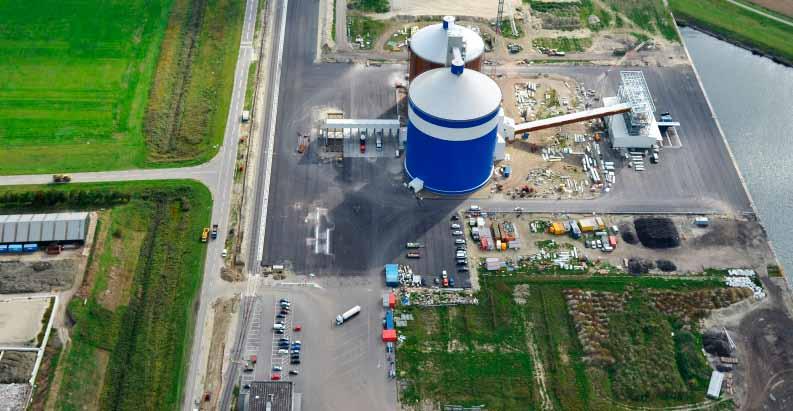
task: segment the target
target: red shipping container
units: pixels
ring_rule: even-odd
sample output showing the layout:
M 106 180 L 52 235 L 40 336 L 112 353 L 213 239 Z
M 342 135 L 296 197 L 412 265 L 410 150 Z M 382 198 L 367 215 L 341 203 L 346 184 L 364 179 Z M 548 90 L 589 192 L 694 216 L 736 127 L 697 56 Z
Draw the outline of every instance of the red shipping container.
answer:
M 382 334 L 382 338 L 383 342 L 394 342 L 394 344 L 397 340 L 397 334 L 396 330 L 391 329 L 393 330 L 383 330 Z
M 617 237 L 613 235 L 609 235 L 611 236 L 608 236 L 609 245 L 612 247 L 616 247 L 617 245 Z
M 389 306 L 392 310 L 393 309 L 395 308 L 396 298 L 394 293 L 392 292 L 390 293 L 389 294 L 388 300 Z

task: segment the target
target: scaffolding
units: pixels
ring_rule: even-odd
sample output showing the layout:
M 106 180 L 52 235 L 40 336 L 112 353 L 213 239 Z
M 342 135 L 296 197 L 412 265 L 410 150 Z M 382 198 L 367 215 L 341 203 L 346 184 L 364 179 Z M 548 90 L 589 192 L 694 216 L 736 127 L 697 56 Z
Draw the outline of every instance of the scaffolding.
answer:
M 629 104 L 632 110 L 624 114 L 627 130 L 630 135 L 646 135 L 650 132 L 648 127 L 654 118 L 655 108 L 649 90 L 642 72 L 640 71 L 620 71 L 621 84 L 618 91 L 618 96 L 621 102 Z

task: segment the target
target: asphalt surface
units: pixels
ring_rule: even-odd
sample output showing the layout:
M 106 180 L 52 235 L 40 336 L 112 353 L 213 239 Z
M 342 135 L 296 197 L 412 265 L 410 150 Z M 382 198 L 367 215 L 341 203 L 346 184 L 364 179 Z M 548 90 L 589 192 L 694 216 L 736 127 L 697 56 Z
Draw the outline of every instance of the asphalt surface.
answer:
M 388 363 L 385 345 L 380 338 L 384 311 L 381 304 L 384 290 L 378 281 L 362 278 L 332 278 L 319 281 L 318 287 L 297 285 L 310 279 L 305 277 L 292 285 L 275 284 L 262 288 L 258 294 L 259 320 L 249 322 L 249 336 L 243 358 L 249 359 L 252 354 L 258 357 L 254 371 L 242 373 L 242 384 L 254 380 L 269 381 L 274 373 L 280 374 L 282 380 L 292 380 L 295 384 L 295 391 L 302 394 L 303 410 L 396 410 L 396 384 L 387 375 Z M 290 355 L 278 353 L 278 339 L 284 337 L 301 342 L 300 365 L 290 365 Z M 289 330 L 283 335 L 275 334 L 272 327 L 280 310 L 278 303 L 282 297 L 291 301 L 291 312 L 284 320 Z M 341 326 L 335 326 L 334 317 L 355 305 L 363 307 L 361 313 Z M 298 370 L 299 376 L 289 375 L 289 370 Z M 282 367 L 281 372 L 273 371 L 273 365 Z M 298 332 L 291 331 L 299 324 L 302 329 Z

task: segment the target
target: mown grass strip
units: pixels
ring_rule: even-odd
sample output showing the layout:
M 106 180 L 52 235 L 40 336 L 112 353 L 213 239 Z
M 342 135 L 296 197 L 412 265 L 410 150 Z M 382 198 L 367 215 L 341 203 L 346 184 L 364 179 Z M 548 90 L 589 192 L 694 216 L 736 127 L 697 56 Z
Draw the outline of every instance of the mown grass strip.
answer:
M 726 39 L 749 47 L 756 48 L 777 58 L 789 65 L 793 65 L 793 28 L 735 5 L 722 0 L 669 0 L 669 4 L 677 20 L 684 24 L 692 25 L 722 36 Z

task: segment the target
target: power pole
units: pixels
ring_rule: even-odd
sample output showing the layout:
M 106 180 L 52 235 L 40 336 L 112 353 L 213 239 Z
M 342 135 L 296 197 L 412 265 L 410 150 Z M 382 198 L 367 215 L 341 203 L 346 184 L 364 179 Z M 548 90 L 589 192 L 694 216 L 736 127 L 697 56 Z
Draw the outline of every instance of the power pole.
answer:
M 497 34 L 501 35 L 501 23 L 503 18 L 504 0 L 499 0 L 498 7 L 498 12 L 496 20 L 496 26 L 495 30 Z

